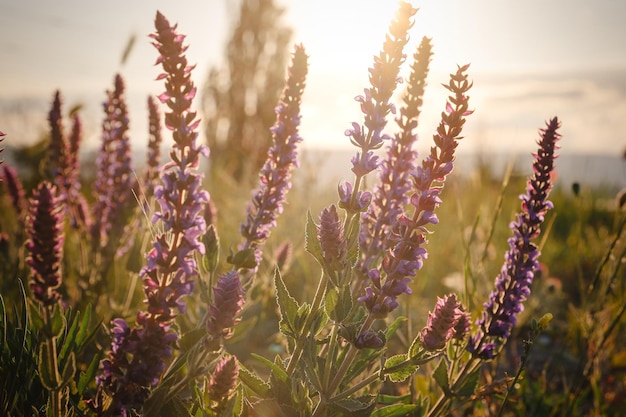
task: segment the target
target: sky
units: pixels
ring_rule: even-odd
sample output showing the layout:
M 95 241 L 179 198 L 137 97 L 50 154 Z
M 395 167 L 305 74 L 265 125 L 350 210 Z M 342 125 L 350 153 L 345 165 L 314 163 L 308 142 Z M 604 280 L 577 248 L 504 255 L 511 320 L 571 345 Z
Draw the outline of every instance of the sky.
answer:
M 626 24 L 626 0 L 528 0 L 521 2 L 494 0 L 415 0 L 410 3 L 419 8 L 406 52 L 410 57 L 423 35 L 432 39 L 434 51 L 419 131 L 421 146 L 429 146 L 448 92 L 441 86 L 458 65 L 470 63 L 469 76 L 474 82 L 469 103 L 475 112 L 468 119 L 461 151 L 532 152 L 539 128 L 553 115 L 562 120 L 562 152 L 621 155 L 626 149 Z M 45 131 L 48 108 L 55 90 L 61 91 L 66 107 L 81 103 L 85 114 L 86 144 L 98 144 L 101 104 L 118 71 L 126 81 L 133 142 L 140 146 L 146 142 L 146 95 L 161 93 L 163 86 L 155 80 L 159 70 L 153 65 L 157 54 L 147 35 L 153 32 L 154 13 L 159 10 L 187 36 L 189 62 L 197 64 L 193 74 L 194 82 L 201 87 L 211 66 L 220 64 L 237 3 L 229 0 L 148 0 L 92 2 L 79 0 L 0 0 L 0 130 L 8 134 L 8 141 L 30 144 Z M 350 148 L 349 140 L 343 134 L 353 121 L 362 121 L 355 98 L 367 85 L 367 70 L 381 46 L 398 2 L 387 0 L 281 0 L 286 9 L 283 21 L 294 28 L 294 43 L 303 43 L 310 58 L 310 69 L 302 109 L 302 132 L 304 147 Z M 121 63 L 122 53 L 132 35 L 137 38 L 127 62 Z

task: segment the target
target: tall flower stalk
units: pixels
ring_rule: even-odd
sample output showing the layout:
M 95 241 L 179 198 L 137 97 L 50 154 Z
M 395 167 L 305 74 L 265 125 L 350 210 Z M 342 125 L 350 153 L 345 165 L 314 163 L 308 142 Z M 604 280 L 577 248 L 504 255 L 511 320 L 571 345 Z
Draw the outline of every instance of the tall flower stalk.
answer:
M 39 371 L 42 385 L 50 391 L 49 404 L 50 415 L 57 417 L 64 415 L 64 406 L 62 402 L 62 392 L 63 386 L 59 369 L 57 346 L 58 335 L 54 329 L 53 318 L 61 296 L 58 290 L 62 279 L 62 262 L 64 237 L 63 232 L 64 222 L 63 215 L 64 207 L 61 199 L 57 194 L 57 188 L 48 181 L 44 181 L 39 185 L 30 202 L 27 224 L 26 263 L 31 269 L 30 289 L 33 297 L 43 308 L 43 324 L 42 329 L 45 340 L 40 347 L 40 354 Z
M 554 168 L 555 152 L 558 147 L 555 143 L 561 138 L 557 131 L 560 125 L 556 117 L 548 122 L 546 128 L 540 130 L 539 147 L 533 165 L 533 175 L 528 181 L 525 194 L 521 195 L 522 209 L 515 221 L 509 225 L 514 235 L 508 240 L 509 248 L 505 256 L 505 261 L 495 281 L 495 288 L 490 295 L 488 301 L 484 303 L 485 310 L 477 323 L 479 330 L 471 336 L 467 349 L 475 356 L 482 359 L 493 359 L 510 335 L 517 321 L 517 315 L 523 311 L 523 304 L 530 294 L 530 288 L 535 274 L 539 267 L 538 259 L 540 252 L 536 244 L 531 242 L 540 235 L 540 228 L 547 212 L 553 205 L 547 198 L 553 184 L 551 175 Z
M 243 240 L 239 250 L 251 249 L 254 253 L 254 265 L 251 269 L 258 267 L 261 257 L 261 247 L 269 237 L 271 230 L 276 224 L 276 219 L 282 211 L 287 192 L 291 189 L 291 171 L 298 165 L 297 156 L 297 144 L 302 141 L 299 133 L 300 117 L 300 106 L 308 69 L 307 56 L 302 45 L 297 45 L 294 51 L 291 65 L 288 71 L 287 83 L 276 108 L 276 122 L 271 129 L 273 138 L 272 145 L 268 152 L 268 157 L 260 172 L 259 185 L 253 193 L 252 200 L 248 207 L 246 223 L 242 224 L 240 229 Z
M 155 195 L 160 207 L 153 216 L 153 222 L 161 224 L 161 233 L 157 235 L 152 248 L 147 255 L 147 264 L 141 271 L 146 297 L 147 310 L 137 313 L 137 327 L 131 328 L 122 318 L 115 321 L 114 338 L 109 356 L 102 364 L 104 371 L 98 382 L 113 398 L 112 410 L 127 415 L 132 409 L 140 410 L 150 393 L 151 388 L 157 384 L 172 354 L 174 343 L 179 335 L 170 327 L 177 315 L 185 310 L 184 296 L 191 294 L 199 270 L 193 255 L 204 252 L 204 247 L 199 238 L 204 234 L 206 227 L 203 216 L 204 206 L 209 199 L 208 193 L 201 189 L 202 175 L 197 172 L 200 155 L 208 156 L 208 149 L 197 142 L 197 127 L 199 122 L 190 106 L 197 90 L 190 76 L 193 67 L 188 65 L 184 53 L 187 48 L 183 43 L 184 39 L 161 13 L 157 12 L 155 21 L 156 33 L 151 36 L 160 55 L 156 63 L 162 65 L 164 72 L 157 79 L 165 79 L 166 91 L 158 97 L 171 110 L 165 114 L 165 126 L 171 131 L 174 142 L 170 155 L 171 161 L 162 167 L 161 176 L 162 185 L 156 186 Z

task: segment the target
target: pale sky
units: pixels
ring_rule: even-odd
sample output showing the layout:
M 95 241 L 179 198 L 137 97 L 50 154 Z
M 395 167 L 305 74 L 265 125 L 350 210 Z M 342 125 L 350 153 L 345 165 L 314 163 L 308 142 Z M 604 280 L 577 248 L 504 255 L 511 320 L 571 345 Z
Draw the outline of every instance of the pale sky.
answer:
M 419 8 L 408 53 L 409 57 L 422 36 L 432 37 L 434 52 L 420 133 L 424 146 L 428 146 L 448 91 L 440 86 L 459 64 L 471 63 L 470 76 L 476 83 L 470 95 L 475 112 L 467 122 L 465 150 L 533 150 L 538 129 L 549 117 L 559 116 L 563 124 L 562 152 L 621 153 L 626 149 L 626 9 L 626 0 L 539 0 L 513 1 L 491 0 L 415 0 L 411 3 Z M 93 144 L 98 141 L 104 91 L 111 88 L 115 73 L 120 71 L 126 81 L 133 141 L 139 145 L 145 143 L 146 95 L 161 93 L 163 85 L 153 80 L 159 71 L 153 65 L 157 53 L 146 36 L 153 31 L 154 15 L 158 9 L 172 22 L 178 22 L 180 32 L 187 35 L 189 61 L 198 64 L 193 77 L 198 86 L 204 82 L 208 67 L 220 60 L 231 22 L 228 12 L 236 9 L 235 3 L 227 0 L 181 1 L 151 0 L 93 2 L 81 0 L 0 0 L 0 129 L 9 135 L 9 140 L 31 141 L 45 127 L 48 105 L 56 88 L 61 90 L 67 108 L 81 102 L 91 120 L 86 120 L 88 140 Z M 344 132 L 353 120 L 360 121 L 358 104 L 352 100 L 367 86 L 367 68 L 379 50 L 398 2 L 387 0 L 283 0 L 287 10 L 286 20 L 296 31 L 293 41 L 304 45 L 310 57 L 310 73 L 303 104 L 302 136 L 306 147 L 350 147 Z M 128 61 L 121 67 L 120 58 L 127 41 L 134 34 L 138 38 Z

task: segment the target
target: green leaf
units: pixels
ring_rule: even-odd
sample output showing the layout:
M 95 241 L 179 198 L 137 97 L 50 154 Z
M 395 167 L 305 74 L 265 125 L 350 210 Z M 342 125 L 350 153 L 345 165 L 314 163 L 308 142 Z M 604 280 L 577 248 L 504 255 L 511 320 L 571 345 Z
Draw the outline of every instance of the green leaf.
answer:
M 93 381 L 98 370 L 100 361 L 102 359 L 103 351 L 97 351 L 88 368 L 85 372 L 81 372 L 79 377 L 78 386 L 78 394 L 81 395 L 83 394 L 91 381 Z
M 43 386 L 48 390 L 54 390 L 59 388 L 60 382 L 60 377 L 55 363 L 50 363 L 49 343 L 45 342 L 40 344 L 38 366 L 39 375 Z
M 296 338 L 299 336 L 299 330 L 296 324 L 296 320 L 298 313 L 300 307 L 297 302 L 289 293 L 281 276 L 280 271 L 276 267 L 274 279 L 276 290 L 276 296 L 281 318 L 279 324 L 279 328 L 283 334 Z
M 334 288 L 330 288 L 327 292 L 325 299 L 325 309 L 330 319 L 338 323 L 343 322 L 349 315 L 352 309 L 353 305 L 352 295 L 349 286 L 345 286 L 338 289 Z
M 477 369 L 468 376 L 465 380 L 460 388 L 456 394 L 461 397 L 466 397 L 471 396 L 475 392 L 479 379 L 479 374 L 480 369 Z
M 332 408 L 337 409 L 344 416 L 361 417 L 370 416 L 376 404 L 374 396 L 362 396 L 364 397 L 352 398 L 347 398 L 336 401 L 331 404 Z
M 202 328 L 198 328 L 190 330 L 183 334 L 179 342 L 179 347 L 182 352 L 187 352 L 191 350 L 207 333 L 206 329 L 203 326 Z
M 28 299 L 27 302 L 28 306 L 28 310 L 30 321 L 37 330 L 43 331 L 45 324 L 42 316 L 40 310 L 39 305 L 35 303 Z
M 317 227 L 312 218 L 310 210 L 307 213 L 307 219 L 305 231 L 305 250 L 313 256 L 320 264 L 320 265 L 324 265 L 323 256 L 321 248 L 317 235 Z
M 371 414 L 371 417 L 403 417 L 407 415 L 418 408 L 418 406 L 414 404 L 395 404 L 393 405 L 376 410 Z
M 385 375 L 393 382 L 402 382 L 406 380 L 414 374 L 417 370 L 419 366 L 408 363 L 401 365 L 404 362 L 406 362 L 407 358 L 405 354 L 401 354 L 390 357 L 386 360 L 385 365 Z
M 439 364 L 433 375 L 435 380 L 441 387 L 446 394 L 450 393 L 449 381 L 448 376 L 448 368 L 445 359 L 442 359 Z
M 79 329 L 76 339 L 77 350 L 81 351 L 88 342 L 95 334 L 95 329 L 94 332 L 89 332 L 89 326 L 91 321 L 92 313 L 92 308 L 91 304 L 87 305 L 87 306 L 82 318 Z
M 251 269 L 255 268 L 257 265 L 255 255 L 255 251 L 253 248 L 249 248 L 237 252 L 233 255 L 227 256 L 227 262 L 235 266 L 236 268 Z
M 159 407 L 158 412 L 159 416 L 184 417 L 190 417 L 191 415 L 180 398 L 174 396 L 166 403 Z
M 407 319 L 406 317 L 402 316 L 398 316 L 391 325 L 390 324 L 385 332 L 386 341 L 387 340 L 391 340 L 391 339 L 402 323 L 406 321 Z
M 412 400 L 411 394 L 398 395 L 391 395 L 379 394 L 377 398 L 377 404 L 382 405 L 406 404 L 410 404 Z
M 76 372 L 76 362 L 74 352 L 70 352 L 69 356 L 64 364 L 62 373 L 61 378 L 61 386 L 63 387 L 68 385 L 73 379 Z
M 58 304 L 53 307 L 53 313 L 51 319 L 50 325 L 51 337 L 60 337 L 65 329 L 65 319 Z
M 288 375 L 283 367 L 279 366 L 280 359 L 277 355 L 275 362 L 273 362 L 262 356 L 251 352 L 251 356 L 260 361 L 269 367 L 273 371 L 274 375 L 282 381 L 286 381 L 288 379 Z
M 270 389 L 270 385 L 265 382 L 261 378 L 251 371 L 246 368 L 239 362 L 239 378 L 245 386 L 257 395 L 262 398 L 266 397 Z

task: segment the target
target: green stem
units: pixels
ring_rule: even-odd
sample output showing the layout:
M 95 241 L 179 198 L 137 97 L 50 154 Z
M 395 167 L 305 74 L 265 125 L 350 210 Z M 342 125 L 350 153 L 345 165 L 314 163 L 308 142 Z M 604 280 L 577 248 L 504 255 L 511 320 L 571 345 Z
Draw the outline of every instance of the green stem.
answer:
M 304 325 L 303 328 L 305 332 L 309 331 L 314 317 L 322 302 L 328 281 L 328 274 L 323 273 L 315 293 L 311 308 Z M 304 333 L 297 338 L 295 347 L 286 371 L 287 375 L 291 376 L 293 373 L 303 351 L 306 338 Z
M 48 363 L 55 375 L 55 381 L 59 381 L 61 377 L 58 370 L 58 361 L 56 343 L 55 338 L 52 334 L 51 324 L 52 320 L 52 307 L 45 307 L 46 344 L 48 345 L 47 354 L 48 352 Z M 56 387 L 50 391 L 50 400 L 51 408 L 50 412 L 52 417 L 63 417 L 61 404 L 62 400 L 60 387 Z

